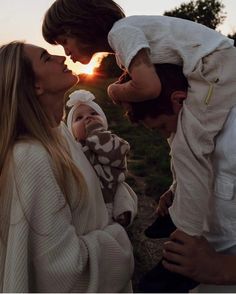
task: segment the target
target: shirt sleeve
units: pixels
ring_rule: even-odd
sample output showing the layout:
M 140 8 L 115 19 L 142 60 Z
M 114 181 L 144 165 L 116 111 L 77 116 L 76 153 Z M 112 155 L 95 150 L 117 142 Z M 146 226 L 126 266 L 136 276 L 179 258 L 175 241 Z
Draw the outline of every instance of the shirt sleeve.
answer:
M 15 168 L 15 179 L 18 189 L 18 193 L 23 214 L 30 228 L 30 232 L 28 236 L 28 263 L 30 264 L 35 286 L 38 292 L 120 292 L 128 283 L 131 277 L 133 269 L 133 259 L 131 246 L 126 233 L 120 225 L 114 224 L 104 227 L 94 227 L 94 230 L 86 231 L 85 210 L 92 215 L 87 218 L 94 218 L 89 209 L 89 197 L 85 198 L 86 203 L 79 202 L 76 208 L 71 209 L 68 205 L 62 192 L 56 180 L 52 163 L 50 158 L 46 151 L 42 152 L 42 148 L 31 152 L 27 152 L 18 160 L 16 157 Z M 79 215 L 80 220 L 75 225 L 73 217 L 75 213 Z
M 140 29 L 130 25 L 121 25 L 117 24 L 109 33 L 108 37 L 108 41 L 110 45 L 116 54 L 117 62 L 120 67 L 124 67 L 128 70 L 131 62 L 134 57 L 141 49 L 145 48 L 150 49 L 150 47 L 144 32 Z

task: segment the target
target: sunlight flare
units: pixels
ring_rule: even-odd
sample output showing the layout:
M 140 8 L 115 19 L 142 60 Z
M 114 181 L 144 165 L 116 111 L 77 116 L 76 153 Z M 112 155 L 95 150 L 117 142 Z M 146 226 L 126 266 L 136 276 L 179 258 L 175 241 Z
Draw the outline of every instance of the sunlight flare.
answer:
M 83 74 L 92 75 L 94 74 L 94 70 L 99 67 L 102 61 L 102 59 L 108 55 L 108 53 L 99 53 L 95 54 L 89 63 L 84 65 L 78 62 L 74 63 L 69 59 L 66 62 L 68 66 L 71 70 L 77 74 Z

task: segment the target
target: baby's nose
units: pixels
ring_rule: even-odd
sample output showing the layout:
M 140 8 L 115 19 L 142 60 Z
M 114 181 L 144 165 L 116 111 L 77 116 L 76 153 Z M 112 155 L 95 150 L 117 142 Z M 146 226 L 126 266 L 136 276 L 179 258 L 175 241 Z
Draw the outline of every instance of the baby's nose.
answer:
M 91 118 L 90 114 L 89 116 L 88 114 L 85 118 L 85 121 L 89 121 Z

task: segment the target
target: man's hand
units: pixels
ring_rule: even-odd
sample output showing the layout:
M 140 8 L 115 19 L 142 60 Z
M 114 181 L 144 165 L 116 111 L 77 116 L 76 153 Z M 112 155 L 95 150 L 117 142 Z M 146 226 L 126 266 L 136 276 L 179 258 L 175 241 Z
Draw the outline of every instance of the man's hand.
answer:
M 214 249 L 204 237 L 195 236 L 191 236 L 179 230 L 174 231 L 170 237 L 170 241 L 164 242 L 163 256 L 165 260 L 163 260 L 163 265 L 167 270 L 181 274 L 201 283 L 218 284 L 222 283 L 222 278 L 221 263 L 223 255 L 218 254 Z

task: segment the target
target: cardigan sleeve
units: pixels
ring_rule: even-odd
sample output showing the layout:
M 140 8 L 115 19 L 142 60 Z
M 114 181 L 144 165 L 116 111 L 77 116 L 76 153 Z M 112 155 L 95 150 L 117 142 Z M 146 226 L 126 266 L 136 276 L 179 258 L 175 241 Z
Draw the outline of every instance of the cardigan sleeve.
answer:
M 24 149 L 18 153 L 15 159 L 15 179 L 22 209 L 24 217 L 20 221 L 26 221 L 30 228 L 28 236 L 28 260 L 32 270 L 31 275 L 31 282 L 34 288 L 30 291 L 45 292 L 119 292 L 126 287 L 130 280 L 133 270 L 133 258 L 131 245 L 124 229 L 119 224 L 114 224 L 104 227 L 96 227 L 88 233 L 80 233 L 86 230 L 86 220 L 81 217 L 79 222 L 76 225 L 73 220 L 73 214 L 75 211 L 71 211 L 60 188 L 57 183 L 53 170 L 51 159 L 42 146 L 35 147 L 29 146 L 28 150 Z M 78 205 L 75 209 L 78 214 L 85 215 L 83 211 L 87 209 L 87 204 L 80 201 Z M 91 214 L 87 219 L 94 217 Z M 17 234 L 22 234 L 18 230 Z

